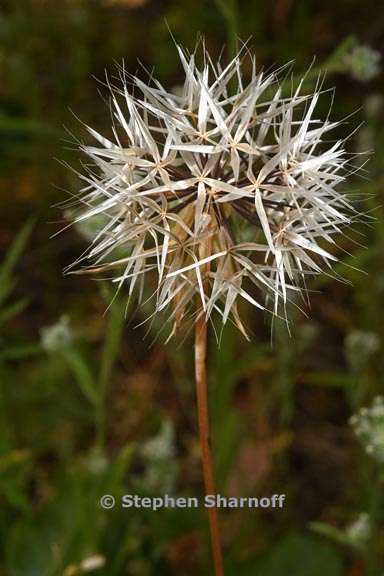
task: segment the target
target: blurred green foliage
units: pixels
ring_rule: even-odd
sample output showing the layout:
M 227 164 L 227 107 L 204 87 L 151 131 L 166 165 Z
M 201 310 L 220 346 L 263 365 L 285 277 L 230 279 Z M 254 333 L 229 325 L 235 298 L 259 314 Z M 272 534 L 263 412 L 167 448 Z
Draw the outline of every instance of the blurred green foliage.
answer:
M 220 492 L 237 495 L 288 494 L 285 509 L 276 511 L 230 510 L 221 513 L 228 576 L 301 576 L 381 576 L 384 572 L 384 465 L 362 449 L 348 419 L 383 392 L 384 284 L 384 227 L 381 209 L 384 159 L 383 88 L 379 50 L 383 43 L 384 15 L 379 2 L 348 0 L 330 3 L 308 1 L 156 0 L 4 0 L 0 7 L 0 248 L 2 252 L 0 275 L 0 573 L 11 576 L 72 576 L 88 572 L 115 576 L 211 574 L 208 534 L 204 510 L 103 510 L 98 504 L 101 494 L 158 495 L 165 491 L 183 496 L 203 494 L 196 429 L 191 342 L 164 344 L 155 337 L 158 326 L 139 325 L 146 315 L 132 303 L 127 307 L 123 292 L 116 299 L 109 285 L 80 277 L 62 278 L 62 270 L 87 243 L 85 231 L 73 228 L 50 241 L 49 237 L 68 222 L 64 213 L 51 207 L 79 187 L 74 175 L 53 158 L 79 166 L 71 135 L 83 138 L 82 126 L 70 110 L 100 131 L 108 131 L 109 115 L 98 89 L 105 98 L 103 85 L 94 81 L 123 59 L 129 71 L 153 67 L 162 81 L 177 87 L 180 72 L 172 36 L 191 49 L 201 32 L 214 56 L 227 44 L 226 55 L 233 54 L 240 39 L 249 40 L 261 66 L 268 67 L 295 59 L 294 79 L 311 67 L 305 79 L 310 88 L 321 70 L 328 70 L 326 85 L 337 87 L 333 116 L 347 119 L 347 131 L 365 121 L 348 145 L 358 151 L 375 149 L 366 178 L 350 182 L 350 190 L 364 192 L 366 208 L 378 218 L 373 224 L 342 240 L 346 264 L 337 269 L 351 284 L 339 284 L 326 275 L 314 281 L 310 318 L 294 315 L 291 338 L 283 327 L 277 325 L 271 347 L 269 325 L 254 311 L 249 319 L 254 335 L 250 344 L 229 327 L 210 345 L 210 382 L 213 441 Z M 384 423 L 378 419 L 371 445 L 381 445 Z

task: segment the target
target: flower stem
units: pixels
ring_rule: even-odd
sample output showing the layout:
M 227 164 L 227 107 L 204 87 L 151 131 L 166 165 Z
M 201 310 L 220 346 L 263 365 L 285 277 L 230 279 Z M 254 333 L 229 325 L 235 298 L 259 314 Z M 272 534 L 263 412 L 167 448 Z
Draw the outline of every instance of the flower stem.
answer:
M 209 414 L 208 409 L 207 378 L 206 360 L 207 350 L 207 327 L 204 315 L 201 313 L 196 322 L 195 331 L 195 372 L 198 418 L 200 444 L 201 448 L 203 471 L 205 490 L 205 494 L 216 495 L 213 468 L 213 464 L 210 445 Z M 210 531 L 214 565 L 214 570 L 215 576 L 224 576 L 220 533 L 217 508 L 213 507 L 208 509 Z

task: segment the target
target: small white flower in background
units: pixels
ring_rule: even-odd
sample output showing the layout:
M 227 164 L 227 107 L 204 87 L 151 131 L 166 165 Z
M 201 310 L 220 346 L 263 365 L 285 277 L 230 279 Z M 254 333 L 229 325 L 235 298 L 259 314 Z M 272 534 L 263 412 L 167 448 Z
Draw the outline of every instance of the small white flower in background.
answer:
M 354 330 L 347 335 L 344 342 L 345 353 L 348 364 L 352 371 L 356 372 L 360 371 L 366 367 L 370 360 L 380 348 L 380 340 L 377 334 L 372 332 L 367 332 L 358 330 Z
M 174 459 L 176 451 L 175 444 L 175 432 L 173 424 L 170 420 L 164 420 L 157 435 L 145 442 L 141 448 L 140 452 L 145 462 L 146 466 L 145 472 L 140 478 L 140 485 L 151 491 L 164 492 L 162 493 L 172 492 L 173 490 L 177 475 L 178 467 Z
M 96 475 L 100 475 L 104 473 L 108 468 L 109 464 L 108 460 L 104 454 L 99 450 L 93 450 L 90 454 L 86 462 L 86 467 L 92 474 Z
M 147 460 L 168 460 L 174 458 L 175 454 L 175 449 L 174 445 L 175 439 L 175 433 L 173 425 L 170 420 L 163 420 L 159 433 L 155 436 L 148 440 L 142 445 L 141 453 Z
M 40 336 L 41 344 L 44 350 L 48 352 L 56 352 L 71 344 L 73 340 L 73 333 L 70 327 L 69 317 L 65 315 L 61 317 L 59 321 L 52 325 L 40 329 Z
M 93 570 L 101 569 L 105 564 L 105 557 L 99 554 L 87 558 L 82 561 L 80 565 L 83 571 L 86 572 L 95 571 Z
M 347 537 L 353 545 L 362 548 L 368 542 L 370 535 L 370 529 L 369 514 L 365 512 L 361 512 L 358 516 L 346 529 L 346 533 Z
M 378 51 L 373 49 L 369 46 L 363 45 L 359 45 L 354 48 L 344 56 L 344 65 L 349 72 L 354 78 L 363 82 L 369 81 L 375 77 L 380 73 L 381 67 L 380 68 L 381 55 Z
M 154 280 L 154 314 L 170 308 L 171 336 L 183 321 L 204 314 L 207 321 L 216 313 L 225 325 L 229 317 L 246 336 L 237 303 L 242 299 L 260 309 L 285 316 L 288 301 L 307 300 L 306 277 L 330 271 L 337 258 L 323 244 L 335 245 L 334 237 L 346 226 L 362 219 L 347 194 L 337 189 L 355 169 L 344 149 L 344 140 L 330 142 L 330 132 L 340 123 L 318 117 L 316 109 L 322 90 L 318 86 L 314 93 L 303 94 L 302 82 L 288 96 L 284 95 L 279 79 L 284 69 L 269 73 L 257 71 L 255 59 L 250 57 L 251 70 L 249 82 L 244 77 L 242 61 L 244 54 L 240 54 L 226 66 L 213 62 L 206 50 L 202 49 L 203 65 L 197 65 L 197 54 L 188 55 L 177 47 L 185 77 L 182 91 L 169 92 L 150 75 L 147 83 L 119 68 L 119 82 L 112 85 L 109 80 L 113 121 L 112 140 L 87 127 L 97 146 L 80 146 L 91 162 L 87 172 L 79 175 L 84 183 L 74 221 L 79 225 L 105 218 L 93 235 L 91 245 L 68 270 L 106 272 L 120 290 L 124 283 L 129 285 L 129 298 L 135 290 L 140 301 L 144 300 L 144 280 L 150 275 Z
M 353 427 L 355 433 L 363 445 L 366 452 L 380 464 L 384 464 L 384 398 L 381 396 L 376 396 L 370 408 L 363 408 L 356 414 L 351 417 L 350 422 Z
M 95 555 L 88 557 L 83 560 L 78 564 L 72 564 L 68 566 L 64 571 L 64 576 L 76 576 L 98 570 L 104 567 L 106 562 L 105 557 L 99 554 L 95 554 Z

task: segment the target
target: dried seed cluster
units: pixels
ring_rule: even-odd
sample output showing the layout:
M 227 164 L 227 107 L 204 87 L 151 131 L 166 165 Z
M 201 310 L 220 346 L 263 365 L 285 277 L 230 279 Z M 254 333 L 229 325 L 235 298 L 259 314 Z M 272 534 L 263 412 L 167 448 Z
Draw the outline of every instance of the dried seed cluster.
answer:
M 245 82 L 242 62 L 244 54 L 240 54 L 225 67 L 212 61 L 203 48 L 203 65 L 196 65 L 196 54 L 188 55 L 177 47 L 185 75 L 184 86 L 170 93 L 153 77 L 146 83 L 120 69 L 120 85 L 110 85 L 113 141 L 86 127 L 99 145 L 81 147 L 93 163 L 81 177 L 85 183 L 75 221 L 82 222 L 102 216 L 102 221 L 87 251 L 73 264 L 92 271 L 111 271 L 118 288 L 128 282 L 130 296 L 136 288 L 142 300 L 144 280 L 149 274 L 156 276 L 155 313 L 167 309 L 175 331 L 183 319 L 205 313 L 207 321 L 215 311 L 225 324 L 229 316 L 245 334 L 237 306 L 240 299 L 278 315 L 297 294 L 306 297 L 305 278 L 330 267 L 337 258 L 323 247 L 323 240 L 333 245 L 333 235 L 360 217 L 345 194 L 335 190 L 349 173 L 350 160 L 343 149 L 343 141 L 329 142 L 327 133 L 339 123 L 315 117 L 321 88 L 309 95 L 302 94 L 302 82 L 286 96 L 279 81 L 280 71 L 266 74 L 256 70 L 255 60 L 250 56 L 250 79 Z

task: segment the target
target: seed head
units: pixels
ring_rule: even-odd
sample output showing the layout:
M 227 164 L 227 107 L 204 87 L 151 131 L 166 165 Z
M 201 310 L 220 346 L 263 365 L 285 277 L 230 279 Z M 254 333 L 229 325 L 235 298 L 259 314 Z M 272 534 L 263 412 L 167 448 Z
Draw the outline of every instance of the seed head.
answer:
M 127 283 L 129 296 L 137 291 L 139 300 L 143 300 L 144 282 L 149 276 L 155 277 L 154 314 L 168 309 L 174 333 L 182 321 L 204 314 L 207 321 L 216 313 L 225 325 L 229 317 L 246 334 L 237 304 L 241 299 L 275 315 L 285 314 L 287 301 L 307 296 L 305 278 L 330 268 L 337 259 L 323 244 L 334 244 L 333 236 L 360 216 L 346 195 L 336 190 L 348 174 L 349 159 L 343 148 L 343 141 L 330 142 L 328 134 L 339 123 L 317 118 L 316 107 L 322 91 L 319 86 L 312 94 L 302 94 L 303 81 L 286 96 L 279 79 L 283 70 L 267 73 L 256 70 L 255 58 L 249 57 L 249 79 L 245 80 L 242 52 L 225 67 L 213 62 L 203 47 L 203 65 L 196 64 L 197 54 L 188 55 L 177 47 L 185 78 L 182 88 L 170 92 L 150 75 L 147 83 L 119 68 L 118 85 L 107 81 L 110 90 L 113 139 L 108 139 L 87 126 L 97 145 L 80 145 L 92 164 L 81 177 L 86 186 L 81 190 L 79 207 L 74 222 L 96 221 L 98 225 L 89 248 L 74 264 L 92 272 L 103 271 L 111 273 L 118 289 Z

